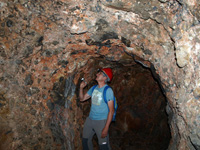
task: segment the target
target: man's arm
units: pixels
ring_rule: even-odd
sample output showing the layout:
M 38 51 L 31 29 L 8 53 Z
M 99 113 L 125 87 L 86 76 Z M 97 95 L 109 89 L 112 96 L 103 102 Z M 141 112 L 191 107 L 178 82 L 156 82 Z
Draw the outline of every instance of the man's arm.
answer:
M 109 102 L 108 100 L 108 105 L 109 111 L 106 124 L 102 132 L 101 138 L 105 138 L 107 136 L 109 128 L 109 126 L 112 120 L 114 112 L 114 102 L 115 101 L 111 100 Z
M 87 84 L 83 81 L 84 82 L 81 82 L 80 86 L 79 95 L 80 101 L 84 101 L 90 98 L 91 96 L 90 95 L 86 93 L 87 94 L 83 94 L 83 90 L 84 88 Z

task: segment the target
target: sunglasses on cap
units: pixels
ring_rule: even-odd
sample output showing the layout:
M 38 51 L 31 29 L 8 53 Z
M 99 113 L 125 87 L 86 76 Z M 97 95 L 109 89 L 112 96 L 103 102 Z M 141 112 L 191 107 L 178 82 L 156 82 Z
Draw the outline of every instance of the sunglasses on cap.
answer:
M 103 74 L 103 76 L 108 77 L 106 73 L 101 69 L 99 68 L 97 71 L 97 73 L 102 72 Z

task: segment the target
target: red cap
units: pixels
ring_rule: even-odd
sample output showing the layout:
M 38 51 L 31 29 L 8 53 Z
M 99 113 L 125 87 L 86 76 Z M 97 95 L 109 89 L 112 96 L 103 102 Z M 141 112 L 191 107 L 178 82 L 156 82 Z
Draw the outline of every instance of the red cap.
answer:
M 109 77 L 109 81 L 111 81 L 113 77 L 113 73 L 111 68 L 102 68 L 104 69 L 100 69 Z

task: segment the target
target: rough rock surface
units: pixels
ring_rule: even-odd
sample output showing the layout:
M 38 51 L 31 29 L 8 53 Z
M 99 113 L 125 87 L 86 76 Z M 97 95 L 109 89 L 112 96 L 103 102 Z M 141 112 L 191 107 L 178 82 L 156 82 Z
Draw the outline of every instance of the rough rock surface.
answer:
M 0 149 L 81 149 L 81 138 L 82 126 L 84 121 L 82 112 L 84 111 L 78 100 L 78 88 L 82 75 L 91 83 L 89 74 L 92 68 L 97 65 L 90 63 L 91 58 L 103 58 L 108 61 L 122 64 L 125 66 L 132 66 L 136 62 L 145 67 L 150 69 L 159 83 L 167 100 L 167 110 L 171 135 L 171 140 L 168 149 L 173 150 L 191 150 L 200 149 L 200 41 L 200 37 L 199 33 L 200 29 L 200 4 L 198 0 L 153 0 L 149 1 L 143 0 L 77 0 L 73 1 L 69 0 L 58 0 L 54 1 L 50 0 L 43 1 L 39 0 L 16 0 L 12 1 L 0 0 L 0 66 L 1 70 L 0 75 Z

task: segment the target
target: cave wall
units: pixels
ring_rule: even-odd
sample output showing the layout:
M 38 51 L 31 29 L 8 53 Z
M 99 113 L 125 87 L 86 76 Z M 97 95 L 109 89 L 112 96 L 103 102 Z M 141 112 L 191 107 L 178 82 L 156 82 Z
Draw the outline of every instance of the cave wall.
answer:
M 81 126 L 84 122 L 77 97 L 77 88 L 80 82 L 80 77 L 84 76 L 89 79 L 86 75 L 90 72 L 92 67 L 85 65 L 93 58 L 103 57 L 109 61 L 133 63 L 133 60 L 150 69 L 159 79 L 167 99 L 167 112 L 169 116 L 169 122 L 172 138 L 169 147 L 170 150 L 179 149 L 200 149 L 200 118 L 199 114 L 200 102 L 200 76 L 199 72 L 200 48 L 199 24 L 200 18 L 199 13 L 200 9 L 198 0 L 154 0 L 150 1 L 140 0 L 131 1 L 127 0 L 122 1 L 118 0 L 104 0 L 98 1 L 94 0 L 82 1 L 83 0 L 71 1 L 60 0 L 54 1 L 48 0 L 44 1 L 36 0 L 32 1 L 18 0 L 10 1 L 0 0 L 0 11 L 1 15 L 0 22 L 0 65 L 1 69 L 0 76 L 0 117 L 1 121 L 0 128 L 0 149 L 15 149 L 81 149 L 80 140 Z M 132 62 L 126 58 L 127 54 L 133 58 Z

